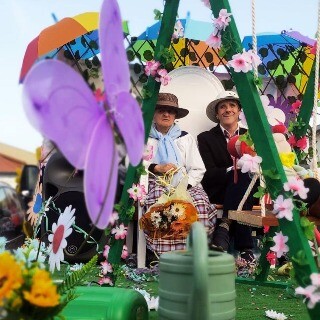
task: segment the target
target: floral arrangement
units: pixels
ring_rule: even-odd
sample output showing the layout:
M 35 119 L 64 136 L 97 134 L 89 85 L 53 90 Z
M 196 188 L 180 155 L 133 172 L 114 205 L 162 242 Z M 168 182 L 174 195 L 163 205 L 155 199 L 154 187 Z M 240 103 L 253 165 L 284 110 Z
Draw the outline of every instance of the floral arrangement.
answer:
M 147 213 L 140 218 L 139 223 L 140 228 L 146 232 L 149 236 L 154 238 L 177 239 L 185 238 L 188 234 L 192 223 L 197 221 L 197 211 L 193 204 L 187 201 L 181 200 L 172 200 L 162 204 L 156 203 L 155 205 L 151 206 Z
M 27 239 L 23 246 L 12 252 L 5 250 L 5 240 L 1 237 L 0 254 L 0 320 L 51 320 L 55 317 L 63 318 L 60 314 L 67 303 L 76 297 L 74 287 L 80 284 L 86 275 L 94 269 L 97 261 L 97 256 L 95 256 L 79 270 L 68 274 L 60 284 L 56 284 L 53 279 L 52 275 L 45 267 L 45 261 L 50 250 L 44 244 L 35 239 Z

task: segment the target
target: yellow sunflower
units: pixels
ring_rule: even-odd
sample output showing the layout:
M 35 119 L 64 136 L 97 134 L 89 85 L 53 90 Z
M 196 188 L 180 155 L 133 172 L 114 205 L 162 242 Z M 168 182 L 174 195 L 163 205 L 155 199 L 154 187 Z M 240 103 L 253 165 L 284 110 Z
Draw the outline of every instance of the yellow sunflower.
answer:
M 182 220 L 185 219 L 186 215 L 186 206 L 180 203 L 174 203 L 171 208 L 172 215 Z
M 9 252 L 5 251 L 0 254 L 0 307 L 3 303 L 4 299 L 10 298 L 10 297 L 14 290 L 20 288 L 23 283 L 23 278 L 22 273 L 21 266 L 14 258 Z
M 49 274 L 46 270 L 37 269 L 34 275 L 32 280 L 32 284 L 30 292 L 28 291 L 23 291 L 24 298 L 32 304 L 41 307 L 53 307 L 59 305 L 60 296 L 57 292 L 57 287 L 52 281 Z
M 42 184 L 37 182 L 35 192 L 32 201 L 28 203 L 28 207 L 29 207 L 27 211 L 27 219 L 33 227 L 35 227 L 39 218 L 39 213 L 42 207 Z

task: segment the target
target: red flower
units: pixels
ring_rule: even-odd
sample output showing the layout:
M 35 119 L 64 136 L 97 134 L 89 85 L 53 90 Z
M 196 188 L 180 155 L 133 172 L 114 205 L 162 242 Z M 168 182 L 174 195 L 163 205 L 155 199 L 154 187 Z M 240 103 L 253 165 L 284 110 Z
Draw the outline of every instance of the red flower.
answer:
M 290 112 L 298 114 L 296 113 L 299 113 L 300 108 L 302 104 L 303 103 L 299 100 L 296 100 L 291 106 Z
M 305 136 L 303 137 L 298 140 L 297 139 L 296 146 L 297 147 L 302 150 L 304 150 L 307 146 L 307 137 Z
M 288 142 L 289 143 L 291 147 L 295 147 L 297 142 L 296 139 L 297 138 L 293 135 L 289 137 Z

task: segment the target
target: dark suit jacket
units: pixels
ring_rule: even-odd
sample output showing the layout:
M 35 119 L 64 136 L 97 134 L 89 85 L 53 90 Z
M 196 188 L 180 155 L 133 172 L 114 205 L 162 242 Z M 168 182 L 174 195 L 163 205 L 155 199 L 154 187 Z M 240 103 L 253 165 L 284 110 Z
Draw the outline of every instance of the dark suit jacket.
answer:
M 219 124 L 210 130 L 202 133 L 198 135 L 198 142 L 199 150 L 206 168 L 206 172 L 202 180 L 202 184 L 209 197 L 211 203 L 218 204 L 224 204 L 224 197 L 227 185 L 227 176 L 226 169 L 234 164 L 227 148 L 227 142 Z M 247 130 L 241 127 L 239 134 L 244 134 Z

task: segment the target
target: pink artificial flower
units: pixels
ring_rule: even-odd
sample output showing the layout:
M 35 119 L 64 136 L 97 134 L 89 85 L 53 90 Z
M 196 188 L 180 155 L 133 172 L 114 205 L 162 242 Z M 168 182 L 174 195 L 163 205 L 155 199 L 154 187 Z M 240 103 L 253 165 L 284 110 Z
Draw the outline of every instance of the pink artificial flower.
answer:
M 160 69 L 157 71 L 157 75 L 161 77 L 157 77 L 154 79 L 158 82 L 161 82 L 162 85 L 165 86 L 168 84 L 171 79 L 172 78 L 168 75 L 168 71 L 165 69 Z
M 296 100 L 291 106 L 290 112 L 298 114 L 296 113 L 299 113 L 300 108 L 302 104 L 303 103 L 299 100 Z
M 242 72 L 246 73 L 251 70 L 252 70 L 252 66 L 251 63 L 248 62 L 242 54 L 239 53 L 232 56 L 232 60 L 229 61 L 228 64 L 230 67 L 234 68 L 234 72 Z
M 262 161 L 262 158 L 259 156 L 252 156 L 248 154 L 244 154 L 238 161 L 238 163 L 237 163 L 240 169 L 241 167 L 241 172 L 244 173 L 250 172 L 253 173 L 258 173 L 259 171 L 259 165 Z
M 133 184 L 131 188 L 126 191 L 129 193 L 129 197 L 133 199 L 135 201 L 140 200 L 140 201 L 145 199 L 146 195 L 145 186 L 138 183 L 137 185 L 135 184 Z
M 288 182 L 284 183 L 284 190 L 287 191 L 292 191 L 293 193 L 293 195 L 298 195 L 301 199 L 305 199 L 307 198 L 307 194 L 309 190 L 309 188 L 304 187 L 304 183 L 302 179 L 295 177 L 289 177 L 288 180 Z
M 297 138 L 293 135 L 292 135 L 287 139 L 289 140 L 287 140 L 291 147 L 295 147 L 297 142 L 296 139 Z
M 295 293 L 298 294 L 304 295 L 305 296 L 304 303 L 307 299 L 309 300 L 307 306 L 310 309 L 314 308 L 315 305 L 319 302 L 320 302 L 320 293 L 315 291 L 317 290 L 317 288 L 316 286 L 310 285 L 305 288 L 299 287 L 295 289 Z
M 211 9 L 211 7 L 210 0 L 201 0 L 204 4 L 205 6 Z
M 119 218 L 119 214 L 117 212 L 113 212 L 111 216 L 109 221 L 109 225 L 113 226 L 115 223 Z
M 104 94 L 100 88 L 98 88 L 94 93 L 94 95 L 96 99 L 97 102 L 104 102 L 105 100 L 105 92 Z
M 117 240 L 121 239 L 125 239 L 125 238 L 127 234 L 127 226 L 126 228 L 122 222 L 118 227 L 112 229 L 110 233 L 115 235 L 115 239 Z
M 313 285 L 319 288 L 320 288 L 320 274 L 318 273 L 312 273 L 310 276 L 310 277 L 312 284 Z
M 307 137 L 305 136 L 303 137 L 298 140 L 297 139 L 296 146 L 297 147 L 301 150 L 303 150 L 307 148 L 308 142 Z
M 105 245 L 104 248 L 103 255 L 106 259 L 107 260 L 110 249 L 110 246 L 109 245 Z
M 289 251 L 289 247 L 286 244 L 287 240 L 288 242 L 288 237 L 283 235 L 281 230 L 278 234 L 276 231 L 275 235 L 276 234 L 273 238 L 275 245 L 269 249 L 275 252 L 276 252 L 277 257 L 279 258 L 285 253 Z
M 217 49 L 221 47 L 221 40 L 222 42 L 221 36 L 220 34 L 216 32 L 216 29 L 209 37 L 206 41 L 206 43 L 210 48 Z
M 129 255 L 127 246 L 125 245 L 123 245 L 123 247 L 121 257 L 122 259 L 126 259 L 128 256 Z
M 233 14 L 229 13 L 228 13 L 226 9 L 221 9 L 219 13 L 219 14 L 218 18 L 213 19 L 213 22 L 216 28 L 220 30 L 225 30 L 231 20 L 230 16 Z
M 154 77 L 156 75 L 157 71 L 160 66 L 160 62 L 159 61 L 151 60 L 146 62 L 145 70 L 145 74 L 148 76 L 152 76 Z
M 152 145 L 146 145 L 145 148 L 143 155 L 143 160 L 148 161 L 152 159 L 153 157 L 153 149 L 154 149 Z
M 112 273 L 113 271 L 112 266 L 109 262 L 105 261 L 104 261 L 100 263 L 101 265 L 101 270 L 103 275 L 106 275 L 108 273 Z
M 255 67 L 259 66 L 262 62 L 259 56 L 250 49 L 246 52 L 247 51 L 243 50 L 242 56 L 250 63 Z
M 279 195 L 275 201 L 274 202 L 274 209 L 273 211 L 276 215 L 277 213 L 277 218 L 285 218 L 290 221 L 294 220 L 293 219 L 293 215 L 292 210 L 294 209 L 294 205 L 291 198 L 284 199 L 283 195 Z
M 99 278 L 98 284 L 99 282 L 99 285 L 107 284 L 108 285 L 113 286 L 113 283 L 110 277 L 104 277 L 100 279 Z

